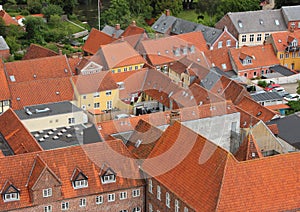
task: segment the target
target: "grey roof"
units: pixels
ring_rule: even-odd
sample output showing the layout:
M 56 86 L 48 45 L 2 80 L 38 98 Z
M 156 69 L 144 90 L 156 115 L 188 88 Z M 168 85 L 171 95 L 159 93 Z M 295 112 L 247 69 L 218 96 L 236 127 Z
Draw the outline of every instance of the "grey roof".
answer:
M 173 34 L 182 34 L 197 31 L 201 31 L 207 43 L 210 44 L 214 43 L 221 34 L 222 30 L 211 27 L 205 26 L 201 24 L 196 23 L 171 16 L 167 16 L 163 13 L 158 20 L 152 25 L 152 29 L 156 31 L 157 32 L 162 33 L 164 34 L 168 32 L 168 30 L 172 30 L 170 32 Z
M 237 12 L 231 13 L 231 12 L 227 14 L 231 20 L 237 31 L 241 34 L 255 32 L 265 32 L 282 31 L 286 31 L 287 27 L 282 15 L 281 10 L 277 9 L 278 10 L 261 10 L 257 11 Z M 278 20 L 278 25 L 274 22 L 276 22 L 275 20 Z M 239 23 L 241 23 L 242 27 L 239 26 Z
M 284 16 L 288 22 L 291 21 L 293 21 L 300 20 L 300 5 L 296 5 L 298 6 L 283 6 L 282 8 L 282 12 Z
M 279 137 L 291 145 L 297 148 L 298 149 L 300 149 L 300 116 L 299 112 L 294 114 L 290 115 L 283 118 L 275 119 L 271 120 L 269 123 L 266 124 L 277 124 L 278 130 L 279 130 L 278 137 Z
M 107 25 L 105 25 L 103 29 L 101 31 L 111 36 L 114 34 L 115 34 L 115 37 L 118 38 L 119 38 L 119 36 L 125 31 L 121 29 L 117 30 L 115 29 L 117 28 Z
M 65 102 L 60 102 L 45 104 L 29 106 L 27 106 L 23 109 L 14 111 L 16 114 L 21 120 L 30 119 L 42 117 L 55 115 L 68 113 L 81 111 L 83 110 L 79 108 L 71 103 L 67 101 L 63 101 Z M 29 111 L 31 112 L 26 112 Z
M 46 150 L 65 147 L 77 145 L 88 144 L 90 143 L 101 142 L 102 140 L 95 126 L 93 125 L 92 125 L 88 127 L 84 125 L 74 125 L 76 126 L 65 127 L 54 129 L 43 130 L 43 131 L 32 132 L 32 134 L 36 139 L 40 145 L 44 150 Z M 55 136 L 59 137 L 55 140 L 54 138 Z M 43 138 L 43 140 L 42 141 L 39 139 Z M 59 134 L 57 133 L 61 133 L 61 135 Z M 66 136 L 68 135 L 69 137 Z
M 291 70 L 284 66 L 280 65 L 275 65 L 269 68 L 269 69 L 281 74 L 281 75 L 286 76 L 290 76 L 295 74 L 295 73 L 291 71 Z
M 216 67 L 212 67 L 211 70 L 222 76 L 224 76 L 230 78 L 231 76 L 231 75 L 227 73 L 229 72 L 226 72 L 222 71 L 219 67 L 215 66 Z
M 5 40 L 2 35 L 1 37 L 0 35 L 0 50 L 9 50 L 10 49 Z
M 251 94 L 251 96 L 254 100 L 258 102 L 265 101 L 279 100 L 283 100 L 283 97 L 281 96 L 276 92 L 265 92 L 261 93 L 257 93 Z
M 202 79 L 201 80 L 200 85 L 205 88 L 205 89 L 210 90 L 221 77 L 223 75 L 218 74 L 217 72 L 212 69 L 211 69 L 209 73 Z
M 162 14 L 157 21 L 153 24 L 151 28 L 155 31 L 161 33 L 165 34 L 172 26 L 175 22 L 177 18 L 173 16 L 167 16 L 164 14 Z
M 5 156 L 14 155 L 14 153 L 10 146 L 9 145 L 4 137 L 0 131 L 0 150 Z

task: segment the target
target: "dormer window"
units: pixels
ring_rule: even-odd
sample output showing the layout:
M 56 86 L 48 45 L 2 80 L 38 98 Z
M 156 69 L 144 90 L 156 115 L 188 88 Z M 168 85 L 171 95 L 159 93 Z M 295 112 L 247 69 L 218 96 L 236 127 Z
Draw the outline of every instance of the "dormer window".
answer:
M 71 178 L 72 184 L 74 189 L 77 189 L 84 188 L 88 187 L 88 177 L 85 175 L 83 173 L 79 168 L 76 168 L 73 172 L 73 174 Z
M 238 23 L 238 25 L 241 29 L 243 26 L 242 21 L 239 20 Z
M 190 52 L 193 53 L 195 52 L 195 46 L 193 45 L 192 44 L 189 48 Z
M 187 47 L 183 46 L 182 49 L 182 53 L 183 55 L 187 55 Z
M 5 183 L 3 188 L 1 192 L 2 193 L 3 201 L 5 202 L 16 201 L 20 200 L 20 193 L 19 189 L 18 189 L 8 181 L 5 182 L 7 183 Z
M 174 55 L 176 56 L 180 56 L 180 48 L 178 48 L 174 47 L 173 50 Z
M 102 175 L 100 176 L 102 184 L 106 184 L 116 182 L 116 176 L 115 172 L 110 168 L 107 168 L 106 172 L 105 170 L 102 171 L 104 171 Z

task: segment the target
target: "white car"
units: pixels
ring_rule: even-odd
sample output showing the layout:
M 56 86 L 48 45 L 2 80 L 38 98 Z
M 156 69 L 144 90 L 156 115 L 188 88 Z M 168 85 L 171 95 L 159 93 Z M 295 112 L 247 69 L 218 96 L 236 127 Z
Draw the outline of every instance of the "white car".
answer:
M 289 101 L 296 101 L 300 100 L 300 95 L 298 94 L 290 94 L 286 96 L 285 95 L 284 100 Z

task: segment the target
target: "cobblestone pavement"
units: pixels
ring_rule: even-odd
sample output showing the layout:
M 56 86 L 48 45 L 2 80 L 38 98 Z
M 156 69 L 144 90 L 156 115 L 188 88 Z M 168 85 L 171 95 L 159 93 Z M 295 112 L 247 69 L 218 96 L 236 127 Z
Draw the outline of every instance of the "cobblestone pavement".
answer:
M 296 88 L 297 90 L 298 83 L 293 83 L 289 84 L 281 84 L 282 87 L 286 89 L 285 90 L 289 93 L 296 93 Z

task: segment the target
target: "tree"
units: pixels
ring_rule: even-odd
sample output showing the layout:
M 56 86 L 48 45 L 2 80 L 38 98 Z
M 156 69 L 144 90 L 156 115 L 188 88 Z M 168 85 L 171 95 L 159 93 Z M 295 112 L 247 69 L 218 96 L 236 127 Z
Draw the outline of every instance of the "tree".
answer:
M 209 15 L 210 19 L 210 25 L 212 25 L 212 20 L 214 15 L 215 16 L 218 10 L 218 5 L 219 5 L 221 0 L 199 0 L 196 5 L 196 12 L 201 14 L 205 14 L 205 13 Z
M 42 44 L 46 41 L 44 41 L 44 36 L 43 32 L 44 32 L 46 28 L 46 24 L 43 19 L 39 17 L 27 16 L 25 20 L 23 22 L 25 26 L 26 30 L 26 34 L 25 36 L 27 40 L 27 42 L 32 43 Z
M 132 18 L 129 7 L 129 2 L 126 0 L 111 0 L 110 3 L 110 5 L 108 9 L 104 11 L 101 17 L 104 23 L 105 23 L 112 26 L 119 23 L 122 26 L 126 26 L 130 23 Z
M 5 39 L 6 35 L 6 26 L 4 21 L 2 17 L 0 17 L 0 35 L 2 35 Z
M 133 0 L 128 0 L 130 12 L 135 16 L 140 16 L 147 19 L 150 19 L 152 16 L 153 9 L 147 0 L 137 0 L 139 1 Z
M 53 15 L 57 15 L 60 16 L 64 13 L 63 12 L 62 8 L 58 5 L 51 4 L 49 5 L 46 7 L 45 6 L 42 10 L 42 14 L 43 13 L 47 20 L 48 21 L 49 21 L 51 16 Z
M 8 36 L 6 39 L 6 41 L 7 43 L 10 48 L 11 55 L 12 54 L 13 54 L 21 49 L 21 45 L 17 39 L 15 38 L 17 37 L 12 36 Z
M 58 5 L 59 6 L 63 9 L 64 13 L 68 14 L 69 15 L 73 14 L 73 10 L 74 8 L 77 4 L 77 0 L 50 0 L 50 4 Z
M 41 13 L 42 8 L 42 4 L 38 1 L 28 1 L 27 6 L 28 4 L 28 9 L 31 14 L 37 14 Z
M 170 13 L 175 16 L 183 10 L 183 7 L 182 0 L 152 0 L 152 6 L 154 9 L 154 16 L 160 15 L 161 13 L 166 11 L 166 9 L 168 9 L 172 12 Z
M 267 87 L 268 84 L 267 83 L 265 80 L 259 80 L 257 84 L 259 84 L 257 85 L 264 88 Z
M 296 93 L 299 94 L 300 94 L 300 80 L 297 81 L 298 85 L 296 89 Z

